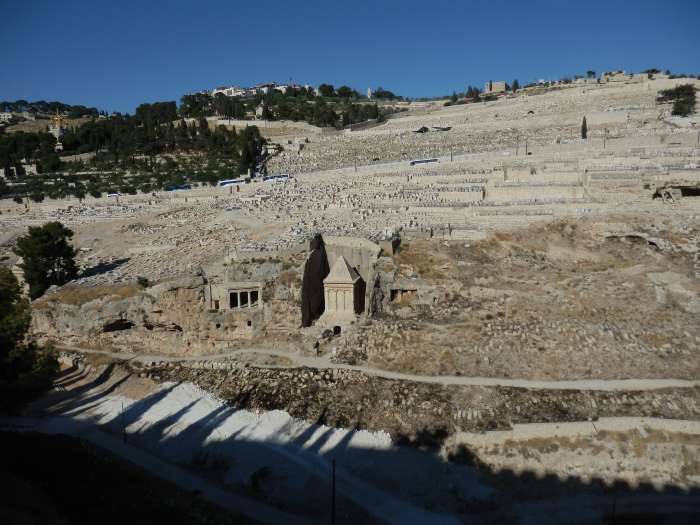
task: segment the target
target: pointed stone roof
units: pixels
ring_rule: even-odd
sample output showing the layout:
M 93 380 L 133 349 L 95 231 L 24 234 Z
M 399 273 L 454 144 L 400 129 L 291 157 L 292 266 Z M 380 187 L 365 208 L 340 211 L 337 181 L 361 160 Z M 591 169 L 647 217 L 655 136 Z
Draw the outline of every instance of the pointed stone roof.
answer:
M 356 270 L 351 266 L 343 256 L 339 256 L 328 275 L 324 280 L 324 284 L 353 284 L 360 279 L 360 277 Z

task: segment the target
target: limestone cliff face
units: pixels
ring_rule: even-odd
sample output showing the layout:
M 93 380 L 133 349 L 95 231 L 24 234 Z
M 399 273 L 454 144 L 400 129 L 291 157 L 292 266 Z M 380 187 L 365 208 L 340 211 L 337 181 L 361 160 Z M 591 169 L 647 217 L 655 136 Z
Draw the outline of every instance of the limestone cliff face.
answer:
M 124 299 L 120 299 L 114 296 L 106 296 L 78 305 L 64 303 L 56 301 L 49 301 L 47 305 L 40 308 L 33 308 L 33 330 L 36 335 L 59 339 L 65 337 L 85 336 L 90 337 L 105 332 L 115 331 L 128 324 L 135 325 L 143 325 L 149 311 L 153 309 L 154 299 L 145 295 L 140 295 Z
M 127 297 L 109 294 L 82 303 L 62 302 L 61 292 L 43 299 L 41 304 L 33 308 L 33 332 L 40 339 L 53 340 L 58 344 L 77 345 L 107 349 L 142 350 L 169 353 L 197 352 L 212 348 L 209 338 L 212 327 L 204 308 L 204 279 L 200 276 L 169 281 L 143 290 Z

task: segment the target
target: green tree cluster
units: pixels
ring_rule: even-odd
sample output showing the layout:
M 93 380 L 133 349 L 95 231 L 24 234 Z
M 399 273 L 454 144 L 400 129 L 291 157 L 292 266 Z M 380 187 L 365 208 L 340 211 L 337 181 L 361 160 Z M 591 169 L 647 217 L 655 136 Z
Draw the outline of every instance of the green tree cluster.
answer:
M 0 111 L 15 112 L 22 112 L 27 111 L 31 113 L 38 113 L 48 115 L 52 115 L 58 112 L 66 115 L 70 118 L 91 117 L 96 117 L 99 113 L 97 109 L 93 107 L 88 107 L 81 105 L 72 105 L 66 104 L 56 101 L 48 102 L 43 100 L 31 102 L 24 100 L 18 100 L 14 101 L 0 101 Z
M 697 88 L 691 84 L 684 84 L 671 89 L 663 90 L 659 92 L 659 97 L 657 97 L 657 102 L 662 103 L 669 102 L 673 102 L 672 114 L 680 116 L 689 116 L 695 112 L 696 100 L 696 94 Z
M 340 107 L 341 115 L 341 122 L 342 126 L 346 126 L 375 119 L 380 120 L 384 115 L 380 111 L 376 104 L 346 104 Z
M 244 119 L 246 114 L 246 108 L 245 104 L 236 98 L 226 96 L 222 93 L 217 93 L 213 100 L 213 106 L 217 115 L 230 119 Z
M 337 96 L 341 98 L 354 98 L 356 99 L 360 97 L 359 93 L 353 89 L 348 86 L 344 85 L 339 87 L 336 91 Z
M 335 96 L 335 90 L 333 86 L 334 85 L 322 83 L 324 84 L 319 85 L 318 90 L 321 96 L 326 97 L 331 97 Z
M 150 160 L 149 171 L 155 170 L 154 159 L 159 154 L 182 152 L 193 153 L 197 152 L 213 156 L 235 157 L 244 149 L 253 148 L 259 157 L 263 143 L 256 126 L 248 126 L 249 132 L 237 134 L 235 130 L 229 130 L 222 126 L 210 131 L 207 121 L 202 117 L 196 122 L 187 123 L 184 119 L 167 120 L 174 116 L 171 105 L 167 110 L 159 110 L 152 115 L 147 111 L 139 111 L 139 117 L 119 116 L 88 123 L 76 129 L 69 129 L 62 139 L 65 153 L 105 152 L 101 159 L 124 164 L 127 169 L 135 166 L 134 155 L 147 155 Z M 240 168 L 244 171 L 254 166 L 253 160 L 246 160 Z M 246 143 L 254 137 L 254 144 Z
M 43 164 L 50 164 L 58 161 L 58 157 L 55 153 L 54 149 L 56 142 L 54 136 L 48 133 L 17 132 L 0 135 L 0 168 L 8 169 L 12 167 L 20 169 L 22 160 L 38 160 Z
M 181 116 L 188 118 L 199 118 L 211 115 L 212 114 L 212 96 L 208 93 L 197 93 L 193 94 L 188 94 L 181 97 L 181 104 L 179 110 Z
M 383 108 L 377 112 L 373 109 L 349 108 L 350 101 L 359 101 L 362 97 L 357 91 L 346 85 L 335 88 L 332 84 L 322 83 L 318 89 L 318 94 L 311 88 L 290 86 L 284 93 L 274 90 L 245 99 L 228 97 L 219 92 L 213 97 L 205 92 L 182 96 L 179 112 L 182 117 L 193 118 L 217 115 L 224 118 L 239 119 L 251 118 L 258 108 L 262 108 L 262 120 L 283 120 L 304 121 L 318 126 L 329 127 L 347 125 L 348 119 L 353 123 L 374 118 L 379 118 L 394 111 L 393 108 Z M 380 88 L 374 94 L 374 98 L 395 99 L 402 99 L 389 91 Z M 360 117 L 362 115 L 375 115 L 379 115 Z
M 466 98 L 470 98 L 475 100 L 479 100 L 480 91 L 477 87 L 469 86 L 465 94 Z
M 148 127 L 153 127 L 172 122 L 178 119 L 177 105 L 175 101 L 168 101 L 166 102 L 145 103 L 140 105 L 136 108 L 135 115 L 136 120 L 141 124 Z
M 378 87 L 373 93 L 373 98 L 383 100 L 381 99 L 390 100 L 401 99 L 404 98 L 396 95 L 392 92 L 381 87 Z
M 56 139 L 49 133 L 24 133 L 0 134 L 0 164 L 10 175 L 17 173 L 16 180 L 0 182 L 0 198 L 13 198 L 21 202 L 40 202 L 46 197 L 55 198 L 100 196 L 106 192 L 117 192 L 133 194 L 137 191 L 148 192 L 178 184 L 197 182 L 212 184 L 223 178 L 236 177 L 253 169 L 262 161 L 262 149 L 265 142 L 254 125 L 239 133 L 221 126 L 211 130 L 205 117 L 213 115 L 237 119 L 248 118 L 258 108 L 262 107 L 262 117 L 267 120 L 279 119 L 308 122 L 321 127 L 342 127 L 373 119 L 380 120 L 399 109 L 368 103 L 357 103 L 361 96 L 349 86 L 341 86 L 336 90 L 331 84 L 323 84 L 320 97 L 312 89 L 303 87 L 288 88 L 285 93 L 275 90 L 246 99 L 200 93 L 182 96 L 180 108 L 174 101 L 141 104 L 132 115 L 115 114 L 67 129 L 61 138 L 64 155 L 95 153 L 90 160 L 62 162 L 54 150 Z M 40 176 L 24 176 L 22 162 L 36 162 Z M 381 98 L 401 98 L 381 88 L 375 92 Z M 205 158 L 206 168 L 202 168 L 201 156 Z M 90 168 L 96 169 L 99 173 L 90 173 Z M 27 101 L 17 101 L 25 106 Z
M 22 296 L 19 284 L 13 273 L 7 267 L 0 267 L 0 412 L 5 413 L 16 413 L 27 402 L 51 386 L 52 380 L 58 370 L 58 364 L 54 350 L 51 346 L 41 347 L 27 339 L 31 321 L 30 303 Z

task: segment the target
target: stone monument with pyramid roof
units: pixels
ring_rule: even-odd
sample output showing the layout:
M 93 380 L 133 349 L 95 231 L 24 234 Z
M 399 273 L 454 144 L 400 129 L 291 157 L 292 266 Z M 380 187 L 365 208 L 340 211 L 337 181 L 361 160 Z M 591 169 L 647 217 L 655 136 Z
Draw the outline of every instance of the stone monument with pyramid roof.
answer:
M 322 320 L 328 323 L 347 323 L 353 321 L 356 314 L 361 313 L 362 309 L 360 303 L 363 298 L 359 297 L 359 283 L 361 279 L 359 274 L 347 261 L 343 256 L 339 256 L 328 275 L 324 280 L 325 309 Z

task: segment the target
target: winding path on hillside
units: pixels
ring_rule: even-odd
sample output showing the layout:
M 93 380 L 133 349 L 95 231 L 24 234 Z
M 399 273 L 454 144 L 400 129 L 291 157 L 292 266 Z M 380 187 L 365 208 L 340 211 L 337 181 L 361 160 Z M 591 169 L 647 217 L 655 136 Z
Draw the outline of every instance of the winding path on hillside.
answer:
M 655 390 L 669 388 L 700 388 L 700 380 L 638 378 L 624 379 L 535 380 L 503 378 L 451 376 L 430 376 L 402 373 L 365 366 L 339 363 L 332 363 L 328 357 L 303 356 L 269 348 L 259 348 L 232 350 L 217 354 L 190 356 L 169 356 L 112 352 L 61 345 L 56 347 L 63 350 L 102 355 L 110 358 L 137 362 L 145 364 L 156 362 L 208 361 L 213 362 L 246 355 L 262 355 L 285 358 L 291 361 L 292 365 L 249 365 L 261 368 L 276 369 L 291 369 L 304 367 L 319 370 L 350 370 L 385 379 L 408 381 L 449 386 L 511 387 L 538 390 L 580 390 L 603 391 L 630 391 Z

